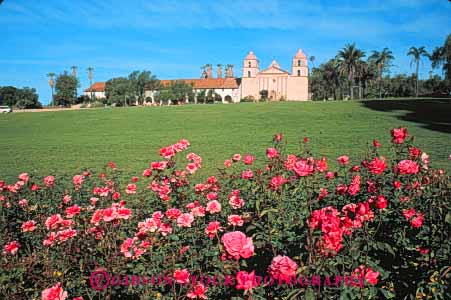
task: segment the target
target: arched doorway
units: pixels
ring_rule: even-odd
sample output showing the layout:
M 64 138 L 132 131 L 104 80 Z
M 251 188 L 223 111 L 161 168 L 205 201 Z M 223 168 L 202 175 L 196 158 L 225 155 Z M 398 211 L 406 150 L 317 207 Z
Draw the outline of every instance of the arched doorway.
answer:
M 232 97 L 230 95 L 226 95 L 224 98 L 224 101 L 230 103 L 232 103 Z

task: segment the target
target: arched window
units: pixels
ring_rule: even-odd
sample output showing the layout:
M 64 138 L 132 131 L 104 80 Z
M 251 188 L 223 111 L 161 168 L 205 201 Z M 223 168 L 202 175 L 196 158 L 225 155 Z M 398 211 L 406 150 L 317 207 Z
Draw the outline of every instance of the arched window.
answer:
M 298 67 L 302 66 L 301 65 L 301 60 L 298 60 Z
M 248 65 L 248 67 L 251 67 L 251 62 L 249 60 Z
M 301 71 L 299 70 L 297 70 L 297 75 L 298 77 L 301 76 Z
M 251 77 L 251 73 L 252 72 L 248 71 L 248 77 Z

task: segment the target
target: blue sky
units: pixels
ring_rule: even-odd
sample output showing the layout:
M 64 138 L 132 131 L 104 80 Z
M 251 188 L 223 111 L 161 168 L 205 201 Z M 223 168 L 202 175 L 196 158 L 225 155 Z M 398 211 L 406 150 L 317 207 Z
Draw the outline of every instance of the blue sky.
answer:
M 49 72 L 61 73 L 74 65 L 78 66 L 81 84 L 80 91 L 88 86 L 86 69 L 89 65 L 95 68 L 94 81 L 104 81 L 112 77 L 125 76 L 134 70 L 150 69 L 159 79 L 196 78 L 200 77 L 200 66 L 209 63 L 235 64 L 235 75 L 241 76 L 242 60 L 249 50 L 253 50 L 259 58 L 261 67 L 266 67 L 274 57 L 284 68 L 289 70 L 291 58 L 299 47 L 307 54 L 316 56 L 316 66 L 332 57 L 347 43 L 354 42 L 367 53 L 389 47 L 396 57 L 391 73 L 411 72 L 410 59 L 405 55 L 410 46 L 424 46 L 429 50 L 443 44 L 446 35 L 451 32 L 451 3 L 447 0 L 420 0 L 314 1 L 236 0 L 216 1 L 134 0 L 128 1 L 108 0 L 5 0 L 0 6 L 0 85 L 28 86 L 37 88 L 42 103 L 48 103 L 51 93 L 45 75 Z M 430 69 L 429 61 L 425 61 L 419 76 L 426 77 Z

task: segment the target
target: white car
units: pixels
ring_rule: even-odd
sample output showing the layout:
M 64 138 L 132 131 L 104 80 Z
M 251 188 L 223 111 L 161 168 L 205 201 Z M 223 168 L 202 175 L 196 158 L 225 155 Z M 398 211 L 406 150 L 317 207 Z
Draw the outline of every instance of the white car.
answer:
M 10 113 L 12 112 L 12 108 L 8 106 L 0 106 L 0 113 Z

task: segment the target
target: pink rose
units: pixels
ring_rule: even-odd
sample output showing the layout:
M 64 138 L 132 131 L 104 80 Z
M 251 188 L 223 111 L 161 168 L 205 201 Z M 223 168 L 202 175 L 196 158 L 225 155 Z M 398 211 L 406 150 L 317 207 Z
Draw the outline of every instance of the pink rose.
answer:
M 237 282 L 236 289 L 240 290 L 244 290 L 246 291 L 250 290 L 255 287 L 259 285 L 258 284 L 256 280 L 255 271 L 253 271 L 249 273 L 245 271 L 239 271 L 236 275 L 236 280 Z
M 279 155 L 277 149 L 273 148 L 268 148 L 266 151 L 266 155 L 268 159 L 272 159 L 278 156 Z
M 289 281 L 290 279 L 296 275 L 296 271 L 298 267 L 298 265 L 292 260 L 287 256 L 283 256 L 279 255 L 275 257 L 274 257 L 269 267 L 268 272 L 274 279 Z
M 232 256 L 237 260 L 241 257 L 248 258 L 252 256 L 254 252 L 254 247 L 253 243 L 252 238 L 248 237 L 243 233 L 239 231 L 230 232 L 226 233 L 222 236 L 221 240 L 228 254 Z
M 293 169 L 298 176 L 306 176 L 310 175 L 314 173 L 314 166 L 307 160 L 301 159 L 295 163 Z
M 55 286 L 49 288 L 42 291 L 41 298 L 43 300 L 65 300 L 67 297 L 67 292 L 62 289 L 61 284 L 59 281 Z
M 243 160 L 244 164 L 248 165 L 252 165 L 255 158 L 253 157 L 255 156 L 250 155 L 246 155 Z
M 339 157 L 338 156 L 337 160 L 339 164 L 345 166 L 343 165 L 348 165 L 349 163 L 349 157 L 345 155 L 343 155 Z
M 219 213 L 221 210 L 221 204 L 216 200 L 212 200 L 214 201 L 209 201 L 206 206 L 206 211 L 207 211 L 212 214 L 217 213 Z
M 193 214 L 189 213 L 185 213 L 181 215 L 177 218 L 177 225 L 180 227 L 191 227 L 192 222 L 194 221 L 194 217 Z

